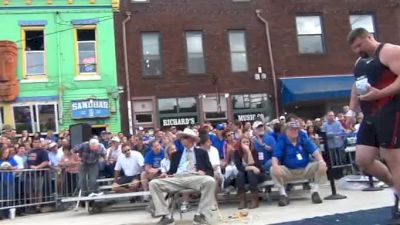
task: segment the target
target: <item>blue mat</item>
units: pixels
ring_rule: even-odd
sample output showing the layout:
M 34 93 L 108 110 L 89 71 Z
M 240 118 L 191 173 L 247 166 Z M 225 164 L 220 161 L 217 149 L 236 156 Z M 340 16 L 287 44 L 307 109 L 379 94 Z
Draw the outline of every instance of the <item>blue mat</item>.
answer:
M 391 213 L 392 207 L 386 207 L 384 208 L 379 208 L 375 209 L 358 211 L 349 213 L 331 215 L 327 216 L 311 218 L 298 221 L 289 222 L 274 224 L 270 225 L 386 225 L 391 217 Z

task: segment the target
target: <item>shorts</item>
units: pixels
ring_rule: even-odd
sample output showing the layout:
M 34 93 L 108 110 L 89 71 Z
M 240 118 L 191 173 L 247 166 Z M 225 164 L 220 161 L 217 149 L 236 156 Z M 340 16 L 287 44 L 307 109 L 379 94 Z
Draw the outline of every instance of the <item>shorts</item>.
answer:
M 379 147 L 389 149 L 395 149 L 400 148 L 400 112 L 395 112 L 390 112 L 382 113 L 378 114 L 380 115 L 367 117 L 361 122 L 359 130 L 357 136 L 357 145 L 363 145 L 375 147 Z
M 121 185 L 125 185 L 126 183 L 126 185 L 130 184 L 135 180 L 140 181 L 140 174 L 136 174 L 138 175 L 130 176 L 124 176 L 120 177 L 117 181 L 117 184 Z

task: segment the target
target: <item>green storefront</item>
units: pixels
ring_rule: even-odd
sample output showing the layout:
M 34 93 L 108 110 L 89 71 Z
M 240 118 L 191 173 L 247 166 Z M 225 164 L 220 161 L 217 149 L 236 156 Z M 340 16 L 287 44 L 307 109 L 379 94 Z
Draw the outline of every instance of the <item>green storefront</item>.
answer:
M 27 128 L 31 133 L 37 131 L 44 133 L 50 129 L 59 132 L 73 124 L 80 123 L 90 123 L 96 133 L 103 129 L 113 132 L 120 132 L 119 93 L 117 82 L 113 12 L 119 9 L 119 0 L 10 0 L 6 1 L 0 0 L 0 22 L 1 26 L 0 39 L 15 42 L 17 46 L 17 78 L 19 82 L 19 95 L 13 102 L 0 102 L 0 121 L 1 125 L 8 124 L 20 131 Z

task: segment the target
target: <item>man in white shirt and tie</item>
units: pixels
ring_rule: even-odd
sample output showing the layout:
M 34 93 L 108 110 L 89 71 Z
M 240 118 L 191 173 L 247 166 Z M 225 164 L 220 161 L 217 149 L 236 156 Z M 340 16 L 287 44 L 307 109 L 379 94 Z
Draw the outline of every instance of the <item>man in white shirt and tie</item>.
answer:
M 215 195 L 216 183 L 213 177 L 213 169 L 206 151 L 195 146 L 199 139 L 197 135 L 193 130 L 187 128 L 182 132 L 177 134 L 177 137 L 181 139 L 184 148 L 183 152 L 176 151 L 171 158 L 171 164 L 170 169 L 167 174 L 170 175 L 166 178 L 152 180 L 149 185 L 150 192 L 155 206 L 155 215 L 163 218 L 156 224 L 161 225 L 170 225 L 174 224 L 174 219 L 168 217 L 169 213 L 168 204 L 164 196 L 163 192 L 172 193 L 187 189 L 192 189 L 201 192 L 201 197 L 197 212 L 194 217 L 193 222 L 194 225 L 209 225 L 206 218 L 208 218 L 211 209 L 215 202 Z

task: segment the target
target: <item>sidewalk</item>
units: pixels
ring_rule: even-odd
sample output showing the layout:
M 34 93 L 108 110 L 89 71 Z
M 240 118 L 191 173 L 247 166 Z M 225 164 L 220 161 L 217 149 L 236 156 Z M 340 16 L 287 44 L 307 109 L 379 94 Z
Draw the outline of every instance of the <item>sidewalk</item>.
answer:
M 242 224 L 257 225 L 265 225 L 273 223 L 292 221 L 310 217 L 329 215 L 367 209 L 379 208 L 393 205 L 393 198 L 391 189 L 387 189 L 377 192 L 345 191 L 339 189 L 339 193 L 347 196 L 346 200 L 324 201 L 324 203 L 319 205 L 313 205 L 307 192 L 301 193 L 297 193 L 296 196 L 291 196 L 291 204 L 286 207 L 278 207 L 276 201 L 270 202 L 261 202 L 259 209 L 249 210 L 250 219 L 247 221 L 220 222 L 217 224 L 238 225 Z M 83 211 L 76 212 L 72 211 L 32 215 L 17 218 L 13 220 L 7 220 L 1 221 L 1 225 L 41 225 L 45 224 L 58 225 L 69 225 L 73 224 L 86 225 L 147 225 L 154 224 L 159 220 L 151 218 L 148 213 L 143 210 L 130 211 L 106 212 L 94 215 L 89 215 Z M 238 211 L 235 204 L 225 204 L 220 206 L 222 216 L 226 218 L 234 213 Z M 181 221 L 178 214 L 174 215 L 178 225 L 190 225 L 194 212 L 185 213 Z M 329 186 L 323 186 L 321 192 L 321 198 L 330 194 Z

